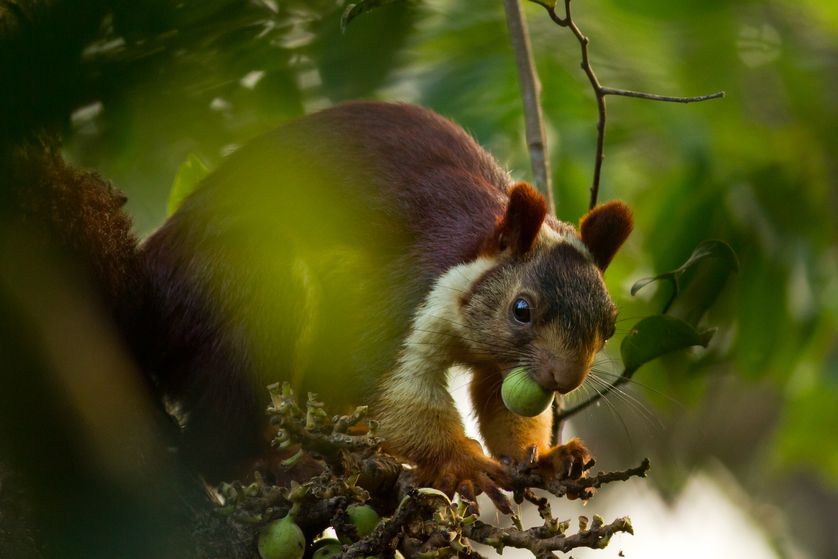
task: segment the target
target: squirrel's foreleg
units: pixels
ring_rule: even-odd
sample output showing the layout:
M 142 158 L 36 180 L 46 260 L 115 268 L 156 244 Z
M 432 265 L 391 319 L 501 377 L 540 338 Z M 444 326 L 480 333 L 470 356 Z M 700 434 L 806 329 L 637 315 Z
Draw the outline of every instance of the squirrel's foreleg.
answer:
M 472 401 L 480 432 L 491 455 L 497 458 L 508 457 L 517 461 L 527 458 L 531 447 L 535 446 L 537 465 L 546 476 L 563 478 L 567 477 L 576 478 L 581 476 L 591 457 L 583 443 L 575 438 L 551 448 L 550 441 L 553 411 L 549 408 L 536 417 L 524 417 L 509 411 L 502 402 L 500 390 L 502 382 L 501 373 L 497 368 L 481 367 L 474 368 L 471 389 Z

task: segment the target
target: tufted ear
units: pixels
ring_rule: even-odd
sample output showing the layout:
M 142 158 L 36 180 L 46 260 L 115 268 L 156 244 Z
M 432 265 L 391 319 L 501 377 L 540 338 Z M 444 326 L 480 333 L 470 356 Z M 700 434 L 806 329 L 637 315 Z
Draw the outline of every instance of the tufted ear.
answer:
M 532 246 L 547 212 L 547 206 L 543 196 L 528 183 L 521 182 L 514 185 L 509 191 L 509 201 L 505 215 L 498 228 L 497 243 L 501 252 L 510 246 L 514 254 L 522 254 L 527 252 Z
M 593 208 L 580 220 L 580 234 L 583 242 L 591 253 L 597 266 L 604 272 L 613 257 L 632 231 L 633 227 L 633 219 L 631 210 L 621 201 L 612 201 Z

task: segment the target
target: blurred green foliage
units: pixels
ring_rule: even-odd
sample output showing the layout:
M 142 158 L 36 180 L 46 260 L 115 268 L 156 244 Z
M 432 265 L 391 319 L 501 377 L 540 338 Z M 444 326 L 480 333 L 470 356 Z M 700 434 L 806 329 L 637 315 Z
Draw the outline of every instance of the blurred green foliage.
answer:
M 822 2 L 634 2 L 576 2 L 574 17 L 591 40 L 592 63 L 605 85 L 679 95 L 727 90 L 725 100 L 686 106 L 610 97 L 602 199 L 620 197 L 636 208 L 637 232 L 607 278 L 628 317 L 650 314 L 647 301 L 629 299 L 623 286 L 640 276 L 675 268 L 703 238 L 725 238 L 742 258 L 742 270 L 709 320 L 730 334 L 691 365 L 698 372 L 706 362 L 724 362 L 731 372 L 756 381 L 768 378 L 787 399 L 790 417 L 798 417 L 793 408 L 817 403 L 803 396 L 816 384 L 819 392 L 836 389 L 836 220 L 836 109 L 829 99 L 836 90 L 838 30 L 834 7 Z M 386 4 L 353 20 L 344 34 L 340 33 L 341 2 L 244 2 L 229 0 L 175 3 L 161 0 L 142 6 L 122 4 L 107 18 L 99 37 L 84 50 L 83 63 L 91 79 L 90 95 L 67 122 L 67 152 L 78 161 L 97 168 L 127 191 L 139 230 L 149 231 L 163 220 L 165 196 L 180 163 L 193 151 L 211 165 L 248 139 L 286 119 L 349 98 L 368 97 L 419 102 L 461 122 L 521 178 L 530 175 L 522 133 L 522 109 L 501 6 L 435 1 Z M 541 78 L 561 218 L 574 221 L 584 212 L 592 165 L 595 108 L 590 90 L 578 66 L 578 43 L 534 5 L 526 7 Z M 661 370 L 643 374 L 670 395 L 690 401 L 702 376 L 688 373 L 666 381 Z M 789 444 L 778 445 L 779 463 L 790 466 L 804 457 Z M 824 468 L 824 475 L 838 481 L 838 469 Z M 824 422 L 821 435 L 827 439 L 834 427 Z M 838 452 L 823 444 L 819 452 Z
M 628 290 L 635 280 L 677 268 L 703 239 L 723 239 L 735 249 L 742 266 L 700 325 L 720 328 L 707 350 L 666 358 L 643 368 L 636 378 L 649 388 L 639 393 L 670 421 L 706 404 L 720 386 L 737 394 L 768 394 L 766 407 L 737 408 L 737 399 L 723 411 L 726 425 L 746 422 L 749 415 L 766 418 L 731 452 L 724 427 L 698 423 L 710 434 L 687 450 L 678 430 L 650 436 L 665 439 L 682 458 L 716 454 L 746 475 L 745 486 L 780 494 L 772 483 L 804 472 L 834 491 L 838 484 L 838 219 L 838 104 L 838 3 L 818 0 L 716 0 L 680 2 L 665 0 L 576 0 L 574 18 L 591 40 L 591 62 L 604 85 L 674 95 L 697 95 L 725 89 L 725 100 L 686 106 L 610 97 L 601 200 L 620 197 L 635 208 L 636 232 L 609 270 L 606 278 L 621 309 L 623 332 L 640 318 L 659 310 L 670 294 L 666 285 L 649 286 L 632 299 Z M 501 2 L 426 1 L 390 3 L 354 19 L 342 35 L 339 26 L 345 3 L 335 0 L 148 0 L 144 2 L 98 2 L 103 14 L 95 32 L 76 22 L 39 42 L 39 57 L 54 54 L 66 69 L 50 78 L 53 115 L 63 129 L 69 158 L 99 170 L 127 193 L 138 231 L 146 234 L 165 219 L 167 193 L 182 162 L 193 152 L 211 167 L 244 142 L 290 118 L 352 97 L 398 100 L 424 104 L 460 122 L 521 179 L 530 177 L 523 133 L 522 107 Z M 525 6 L 540 75 L 560 218 L 575 222 L 586 210 L 594 154 L 596 109 L 591 89 L 579 67 L 579 46 L 567 30 L 556 27 L 536 4 Z M 9 57 L 0 59 L 6 71 L 20 71 Z M 34 66 L 31 74 L 50 73 L 52 65 Z M 682 287 L 702 279 L 687 274 Z
M 195 154 L 190 154 L 187 158 L 180 166 L 170 189 L 167 205 L 167 215 L 169 216 L 173 214 L 187 197 L 196 189 L 202 179 L 209 174 L 209 170 L 205 164 Z

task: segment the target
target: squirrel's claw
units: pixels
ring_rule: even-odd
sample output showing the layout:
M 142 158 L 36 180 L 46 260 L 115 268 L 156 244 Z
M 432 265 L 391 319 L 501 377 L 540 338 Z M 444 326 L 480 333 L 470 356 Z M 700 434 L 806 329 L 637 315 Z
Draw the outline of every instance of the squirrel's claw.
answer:
M 537 467 L 545 478 L 562 479 L 577 479 L 584 476 L 586 471 L 593 466 L 593 461 L 589 452 L 583 443 L 578 438 L 574 438 L 561 445 L 555 447 L 537 459 Z
M 500 512 L 504 514 L 512 514 L 511 503 L 503 491 L 492 478 L 483 471 L 474 472 L 474 479 L 470 479 L 462 480 L 457 488 L 457 492 L 460 496 L 462 500 L 468 504 L 470 512 L 479 514 L 479 508 L 477 500 L 477 496 L 481 493 L 485 493 Z
M 457 493 L 477 512 L 476 496 L 484 492 L 503 514 L 512 514 L 511 504 L 501 488 L 509 485 L 508 475 L 500 464 L 486 456 L 477 442 L 467 438 L 462 447 L 462 452 L 442 464 L 419 466 L 418 481 L 422 484 L 437 488 L 451 497 Z
M 511 504 L 508 498 L 498 485 L 493 482 L 484 472 L 478 472 L 478 478 L 480 482 L 480 489 L 482 489 L 500 512 L 504 514 L 512 514 L 512 509 Z M 475 502 L 475 510 L 476 508 L 476 500 Z

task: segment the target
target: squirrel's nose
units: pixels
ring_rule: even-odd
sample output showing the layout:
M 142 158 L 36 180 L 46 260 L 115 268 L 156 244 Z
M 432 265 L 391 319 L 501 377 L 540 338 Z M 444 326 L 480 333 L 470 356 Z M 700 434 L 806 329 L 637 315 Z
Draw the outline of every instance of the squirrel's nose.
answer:
M 553 363 L 537 372 L 534 376 L 536 381 L 546 389 L 565 394 L 575 389 L 582 383 L 586 376 L 588 371 L 588 364 L 580 360 L 561 360 Z

